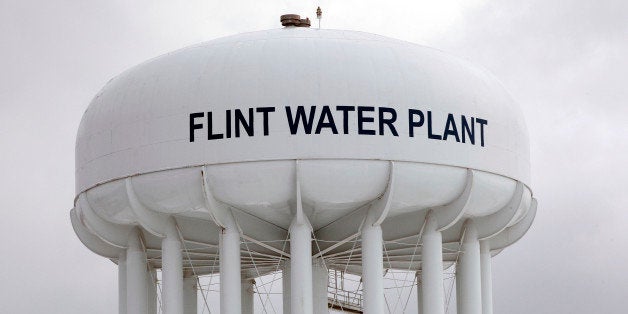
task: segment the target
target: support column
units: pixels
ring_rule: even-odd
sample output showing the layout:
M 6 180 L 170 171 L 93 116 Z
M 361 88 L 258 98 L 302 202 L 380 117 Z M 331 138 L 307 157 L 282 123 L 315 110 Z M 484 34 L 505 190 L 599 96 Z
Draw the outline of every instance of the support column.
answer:
M 422 278 L 421 273 L 420 271 L 416 273 L 417 289 L 417 302 L 418 314 L 427 313 L 423 311 L 423 297 L 422 286 L 423 288 L 422 282 Z
M 460 254 L 456 268 L 456 285 L 457 313 L 462 314 L 482 314 L 481 276 L 480 255 L 480 250 L 477 231 L 472 220 L 468 220 L 465 226 L 465 232 Z
M 320 258 L 318 258 L 313 261 L 313 310 L 314 314 L 329 314 L 328 305 L 327 291 L 329 276 L 328 271 L 325 267 L 324 261 Z
M 157 300 L 156 273 L 155 269 L 151 269 L 146 271 L 147 291 L 147 304 L 148 314 L 157 314 Z
M 291 286 L 290 265 L 290 261 L 286 261 L 283 267 L 282 272 L 282 287 L 283 309 L 283 314 L 290 314 L 291 306 Z
M 197 277 L 193 275 L 184 277 L 183 282 L 183 314 L 197 314 Z
M 290 227 L 290 253 L 291 257 L 290 261 L 291 273 L 291 313 L 306 314 L 313 314 L 312 285 L 312 262 L 311 233 L 310 226 L 306 223 L 298 223 L 296 217 Z
M 179 314 L 183 312 L 183 272 L 181 242 L 174 218 L 170 218 L 165 229 L 165 237 L 162 241 L 162 277 L 163 283 L 162 298 L 164 314 Z
M 382 230 L 380 225 L 374 225 L 367 221 L 362 229 L 362 270 L 364 309 L 364 314 L 378 314 L 385 313 L 383 281 L 383 245 Z
M 423 244 L 421 253 L 422 263 L 421 265 L 422 269 L 421 277 L 422 281 L 422 309 L 421 313 L 438 314 L 444 314 L 443 272 L 442 247 L 442 235 L 437 229 L 437 221 L 433 215 L 428 214 L 426 218 L 427 219 L 422 237 Z
M 255 279 L 242 279 L 241 284 L 241 296 L 242 310 L 242 314 L 254 314 L 254 293 Z
M 127 272 L 126 276 L 127 282 L 127 294 L 126 298 L 127 302 L 127 314 L 146 314 L 148 311 L 148 290 L 146 277 L 147 275 L 147 266 L 146 255 L 141 244 L 139 231 L 136 229 L 130 233 L 126 252 L 127 262 Z
M 127 304 L 126 300 L 127 296 L 127 278 L 126 280 L 127 270 L 126 251 L 122 251 L 119 256 L 118 263 L 118 287 L 119 291 L 118 295 L 119 299 L 119 314 L 127 314 Z
M 482 314 L 493 314 L 492 286 L 491 256 L 489 243 L 486 241 L 481 241 L 480 244 L 481 273 L 482 299 Z
M 222 229 L 220 236 L 219 243 L 220 273 L 220 302 L 221 300 L 220 311 L 221 314 L 241 314 L 241 271 L 240 248 L 240 236 L 239 231 L 232 217 L 229 216 L 228 225 Z

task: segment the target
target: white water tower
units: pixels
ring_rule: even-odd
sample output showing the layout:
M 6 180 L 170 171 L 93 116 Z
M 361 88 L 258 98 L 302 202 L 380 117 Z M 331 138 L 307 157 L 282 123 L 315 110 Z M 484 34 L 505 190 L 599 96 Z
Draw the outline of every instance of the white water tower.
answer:
M 496 79 L 484 70 L 433 48 L 362 32 L 308 28 L 310 22 L 292 15 L 281 17 L 285 28 L 228 36 L 154 58 L 115 77 L 96 96 L 83 116 L 76 140 L 76 196 L 70 216 L 77 235 L 87 247 L 119 265 L 120 314 L 157 313 L 156 270 L 161 270 L 161 312 L 169 314 L 196 313 L 196 277 L 208 274 L 220 273 L 221 313 L 253 313 L 252 279 L 283 269 L 284 313 L 325 313 L 328 309 L 327 272 L 337 270 L 361 276 L 363 293 L 358 310 L 370 314 L 385 313 L 383 274 L 385 269 L 404 269 L 418 273 L 420 313 L 444 314 L 443 268 L 456 263 L 457 313 L 466 314 L 492 313 L 490 259 L 525 234 L 535 217 L 536 203 L 531 193 L 528 133 L 520 109 Z

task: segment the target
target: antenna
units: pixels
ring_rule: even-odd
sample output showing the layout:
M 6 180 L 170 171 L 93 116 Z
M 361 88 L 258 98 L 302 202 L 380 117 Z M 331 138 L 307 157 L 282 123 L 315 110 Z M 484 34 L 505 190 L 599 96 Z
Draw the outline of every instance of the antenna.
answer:
M 317 7 L 316 13 L 318 21 L 318 29 L 320 29 L 321 25 L 322 11 L 319 5 L 318 8 Z

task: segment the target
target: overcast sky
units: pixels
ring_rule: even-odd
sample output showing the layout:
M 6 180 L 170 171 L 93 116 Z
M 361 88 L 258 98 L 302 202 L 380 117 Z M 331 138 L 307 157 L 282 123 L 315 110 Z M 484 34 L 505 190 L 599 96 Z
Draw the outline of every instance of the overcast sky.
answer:
M 507 314 L 552 313 L 626 313 L 628 301 L 628 1 L 595 0 L 405 1 L 340 0 L 310 1 L 163 1 L 159 0 L 69 1 L 0 0 L 0 213 L 0 313 L 115 313 L 117 309 L 117 271 L 114 264 L 92 253 L 79 242 L 70 225 L 69 213 L 74 195 L 74 141 L 80 119 L 90 100 L 109 79 L 137 63 L 172 50 L 225 35 L 279 27 L 279 14 L 296 13 L 313 17 L 318 4 L 324 9 L 323 28 L 350 29 L 376 33 L 436 47 L 484 66 L 498 76 L 524 110 L 531 137 L 533 191 L 539 202 L 537 218 L 529 234 L 493 260 L 495 312 Z

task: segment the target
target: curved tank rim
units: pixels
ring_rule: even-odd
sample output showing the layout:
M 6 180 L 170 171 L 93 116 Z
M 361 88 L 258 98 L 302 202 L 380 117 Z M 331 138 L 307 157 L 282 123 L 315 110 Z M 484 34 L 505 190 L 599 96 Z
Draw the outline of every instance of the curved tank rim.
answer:
M 144 175 L 184 169 L 196 168 L 206 166 L 228 165 L 237 164 L 288 161 L 331 161 L 340 160 L 345 161 L 349 160 L 364 161 L 383 161 L 405 163 L 413 164 L 432 165 L 444 167 L 449 167 L 463 169 L 469 169 L 486 173 L 510 179 L 516 181 L 520 181 L 513 177 L 491 171 L 446 164 L 400 160 L 376 159 L 339 158 L 312 158 L 308 159 L 279 159 L 265 160 L 229 162 L 206 164 L 187 165 L 187 166 L 155 170 L 118 177 L 97 183 L 87 188 L 75 192 L 73 203 L 76 204 L 80 195 L 93 189 L 106 184 L 117 181 Z M 533 190 L 528 182 L 521 181 L 527 189 L 534 195 Z

